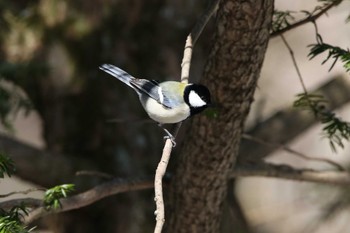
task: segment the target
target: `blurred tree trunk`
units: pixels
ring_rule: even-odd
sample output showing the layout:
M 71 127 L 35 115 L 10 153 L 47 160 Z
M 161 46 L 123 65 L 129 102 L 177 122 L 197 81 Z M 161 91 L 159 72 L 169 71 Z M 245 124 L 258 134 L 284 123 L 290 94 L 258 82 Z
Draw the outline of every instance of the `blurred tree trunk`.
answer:
M 243 1 L 223 0 L 220 4 L 216 21 L 216 30 L 214 35 L 213 46 L 204 73 L 204 82 L 210 89 L 214 100 L 218 105 L 218 118 L 210 119 L 204 115 L 195 117 L 191 125 L 178 165 L 171 192 L 170 203 L 168 232 L 199 232 L 203 233 L 210 232 L 219 232 L 222 208 L 227 189 L 228 174 L 235 162 L 237 157 L 243 125 L 251 104 L 265 53 L 269 37 L 269 30 L 273 9 L 273 0 Z

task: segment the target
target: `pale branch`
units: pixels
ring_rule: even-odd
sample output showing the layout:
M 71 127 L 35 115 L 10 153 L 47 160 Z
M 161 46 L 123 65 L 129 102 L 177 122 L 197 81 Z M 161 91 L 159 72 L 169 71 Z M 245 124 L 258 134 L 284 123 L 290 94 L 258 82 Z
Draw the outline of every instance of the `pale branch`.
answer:
M 243 133 L 242 138 L 258 143 L 265 146 L 270 147 L 281 149 L 291 154 L 306 160 L 317 162 L 323 162 L 335 167 L 339 170 L 341 171 L 345 171 L 346 169 L 341 165 L 332 160 L 315 156 L 309 156 L 293 149 L 284 144 L 280 143 L 275 143 L 263 140 L 259 138 L 257 138 L 248 134 L 244 134 Z
M 192 53 L 193 43 L 191 34 L 187 37 L 186 41 L 185 46 L 183 59 L 181 65 L 182 69 L 181 70 L 181 82 L 186 83 L 188 83 L 190 68 Z
M 325 14 L 332 8 L 338 5 L 343 1 L 341 0 L 335 0 L 331 3 L 326 5 L 321 9 L 320 9 L 318 13 L 314 14 L 312 14 L 301 20 L 281 29 L 277 31 L 273 31 L 270 35 L 270 38 L 272 38 L 280 35 L 286 32 L 303 25 L 311 22 L 315 22 L 319 17 Z
M 155 198 L 154 198 L 156 206 L 155 214 L 156 216 L 156 223 L 154 231 L 154 233 L 161 233 L 162 231 L 165 220 L 165 211 L 163 193 L 163 188 L 162 181 L 164 176 L 166 172 L 167 166 L 169 162 L 171 153 L 172 152 L 173 144 L 171 140 L 167 139 L 164 146 L 162 155 L 157 167 L 154 182 L 154 188 Z M 177 124 L 175 129 L 173 135 L 176 139 L 176 137 L 181 127 L 182 123 L 183 122 L 181 122 Z
M 104 198 L 113 195 L 126 192 L 141 190 L 149 189 L 153 187 L 153 183 L 151 179 L 126 180 L 118 179 L 113 180 L 94 187 L 89 190 L 67 198 L 61 200 L 61 208 L 54 210 L 46 211 L 45 207 L 41 206 L 31 211 L 28 215 L 24 217 L 24 223 L 28 224 L 39 218 L 40 218 L 49 214 L 63 212 L 84 207 Z
M 24 222 L 28 224 L 39 218 L 43 217 L 49 214 L 63 212 L 84 207 L 100 200 L 106 197 L 120 193 L 149 189 L 153 187 L 153 183 L 151 179 L 126 180 L 116 179 L 109 182 L 104 183 L 84 192 L 61 200 L 61 208 L 49 211 L 45 210 L 42 200 L 33 198 L 22 198 L 5 201 L 0 203 L 0 208 L 9 209 L 15 206 L 23 204 L 28 207 L 35 209 L 28 214 L 30 215 L 24 217 Z M 319 171 L 308 169 L 296 169 L 287 165 L 277 165 L 265 163 L 258 164 L 240 165 L 230 174 L 231 178 L 244 177 L 269 177 L 294 180 L 299 181 L 305 181 L 329 184 L 346 185 L 350 184 L 350 174 L 344 171 L 340 172 L 334 171 Z M 171 141 L 167 145 L 168 150 L 172 148 Z M 164 170 L 158 174 L 165 172 Z
M 231 178 L 254 177 L 267 177 L 292 180 L 297 181 L 313 182 L 318 183 L 336 185 L 350 185 L 350 173 L 346 171 L 320 171 L 309 169 L 297 169 L 287 165 L 278 165 L 266 163 L 259 163 L 257 164 L 252 164 L 240 165 L 235 168 L 231 174 Z
M 46 191 L 46 189 L 42 188 L 31 188 L 33 189 L 29 189 L 21 191 L 15 191 L 8 193 L 4 194 L 0 194 L 0 198 L 3 198 L 8 197 L 12 195 L 19 194 L 28 194 L 32 192 L 42 191 Z
M 169 162 L 172 149 L 173 146 L 171 140 L 166 140 L 161 159 L 157 167 L 156 172 L 154 183 L 155 201 L 156 205 L 156 209 L 155 213 L 156 217 L 156 225 L 154 231 L 155 233 L 159 233 L 163 231 L 162 230 L 165 220 L 165 212 L 163 194 L 163 189 L 162 180 L 164 176 Z
M 1 202 L 0 203 L 0 209 L 10 209 L 16 206 L 20 206 L 23 205 L 29 208 L 36 208 L 41 207 L 43 202 L 41 199 L 31 198 L 19 198 L 17 199 L 13 199 Z
M 191 32 L 187 37 L 184 50 L 184 54 L 181 66 L 182 67 L 181 74 L 181 82 L 186 83 L 188 83 L 190 69 L 192 54 L 193 52 L 193 48 L 200 35 L 204 29 L 210 19 L 215 12 L 217 11 L 218 7 L 219 0 L 213 0 L 210 5 L 206 11 L 198 20 L 196 24 L 193 28 Z
M 299 80 L 300 83 L 302 87 L 305 94 L 308 94 L 308 90 L 307 89 L 300 70 L 295 57 L 294 54 L 294 52 L 289 44 L 283 35 L 282 33 L 280 36 L 283 42 L 288 50 L 292 60 L 294 66 L 298 76 Z
M 193 50 L 193 48 L 201 33 L 207 24 L 212 15 L 217 11 L 218 7 L 219 0 L 213 0 L 209 7 L 196 23 L 190 34 L 188 36 L 186 40 L 182 62 L 181 67 L 181 82 L 187 84 L 189 79 L 190 68 Z M 155 179 L 154 183 L 156 208 L 155 215 L 156 213 L 156 225 L 153 233 L 161 233 L 165 220 L 165 212 L 163 195 L 162 186 L 162 180 L 166 171 L 167 166 L 169 162 L 172 149 L 172 143 L 170 139 L 167 139 L 164 146 L 162 156 L 156 170 Z M 181 122 L 177 124 L 174 135 L 175 138 L 181 127 L 182 123 Z

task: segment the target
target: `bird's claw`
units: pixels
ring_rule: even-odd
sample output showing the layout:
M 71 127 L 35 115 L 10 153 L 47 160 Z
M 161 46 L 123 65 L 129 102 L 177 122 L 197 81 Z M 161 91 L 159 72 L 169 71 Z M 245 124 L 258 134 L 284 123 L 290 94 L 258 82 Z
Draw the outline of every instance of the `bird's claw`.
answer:
M 165 128 L 159 123 L 158 122 L 158 126 L 162 128 L 166 134 L 166 136 L 164 136 L 165 141 L 166 139 L 170 139 L 172 143 L 172 146 L 175 147 L 176 147 L 175 137 Z
M 176 147 L 176 142 L 174 137 L 169 135 L 165 135 L 167 136 L 164 136 L 164 140 L 168 140 L 167 139 L 171 140 L 172 144 L 172 147 Z

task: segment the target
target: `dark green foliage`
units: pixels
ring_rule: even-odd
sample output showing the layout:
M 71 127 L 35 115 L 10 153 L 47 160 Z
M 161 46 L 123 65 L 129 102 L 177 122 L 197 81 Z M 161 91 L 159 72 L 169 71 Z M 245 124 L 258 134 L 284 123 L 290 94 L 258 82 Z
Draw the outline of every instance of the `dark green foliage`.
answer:
M 295 19 L 293 15 L 291 14 L 296 12 L 288 11 L 283 11 L 275 10 L 273 16 L 273 18 L 271 30 L 274 32 L 278 31 L 291 25 L 291 23 L 295 21 Z
M 322 95 L 308 94 L 305 89 L 305 92 L 298 95 L 298 99 L 294 102 L 294 106 L 309 110 L 323 125 L 323 130 L 324 136 L 328 138 L 333 151 L 336 151 L 337 146 L 344 148 L 344 140 L 349 141 L 350 137 L 350 123 L 342 120 L 329 110 L 327 109 L 326 104 L 327 102 Z M 342 61 L 346 72 L 350 72 L 350 54 L 349 50 L 346 50 L 339 47 L 324 43 L 321 36 L 318 32 L 316 24 L 314 23 L 316 31 L 316 37 L 317 43 L 310 45 L 311 49 L 308 55 L 309 58 L 312 59 L 321 54 L 329 52 L 328 53 L 327 57 L 323 60 L 322 65 L 329 61 L 334 60 L 329 69 L 330 71 L 333 67 L 338 60 Z M 330 4 L 335 5 L 340 3 L 342 1 L 336 0 L 318 0 L 323 3 L 323 6 L 317 6 L 312 13 L 304 12 L 305 14 L 309 14 L 309 18 L 318 11 L 323 10 L 330 6 Z
M 31 109 L 31 105 L 29 100 L 25 97 L 5 87 L 0 85 L 0 121 L 7 129 L 12 130 L 12 126 L 11 122 L 9 118 L 10 114 L 15 114 L 22 108 L 28 111 Z
M 343 121 L 339 118 L 332 112 L 328 110 L 325 104 L 327 103 L 323 96 L 314 94 L 303 93 L 298 95 L 298 99 L 294 102 L 294 106 L 302 108 L 311 111 L 314 115 L 323 125 L 323 132 L 325 136 L 329 139 L 330 145 L 333 151 L 336 151 L 336 145 L 344 149 L 344 140 L 349 141 L 350 137 L 350 123 Z
M 28 212 L 26 207 L 22 204 L 23 205 L 13 207 L 11 210 L 7 211 L 0 209 L 0 233 L 27 233 L 32 232 L 33 229 L 34 231 L 34 228 L 29 229 L 21 224 L 21 219 L 25 216 L 23 215 L 28 215 Z
M 350 21 L 350 14 L 346 19 L 346 23 L 349 23 Z
M 322 95 L 314 94 L 307 94 L 303 93 L 297 95 L 298 99 L 294 102 L 294 107 L 297 107 L 302 108 L 308 110 L 310 110 L 317 116 L 318 111 L 325 108 L 325 104 L 327 104 L 327 102 Z
M 0 217 L 0 233 L 25 233 L 30 232 L 33 230 L 31 229 L 27 230 L 26 227 L 21 225 L 19 221 L 15 220 L 10 218 L 10 216 L 2 216 L 4 217 Z
M 11 158 L 0 152 L 0 178 L 4 178 L 5 173 L 6 174 L 10 177 L 15 171 L 15 168 L 13 160 Z
M 349 50 L 345 50 L 339 47 L 327 44 L 322 42 L 322 39 L 319 43 L 310 45 L 311 49 L 309 55 L 310 59 L 312 59 L 317 56 L 325 52 L 329 52 L 326 58 L 322 63 L 322 64 L 326 63 L 326 62 L 331 59 L 335 59 L 334 60 L 329 70 L 331 70 L 334 66 L 337 61 L 340 60 L 345 64 L 343 65 L 347 72 L 349 72 L 350 70 L 350 54 Z
M 292 27 L 297 25 L 299 26 L 304 23 L 309 21 L 310 22 L 314 22 L 316 18 L 323 14 L 325 10 L 326 11 L 331 7 L 340 3 L 343 0 L 318 0 L 321 4 L 316 6 L 312 11 L 310 11 L 302 10 L 298 12 L 288 11 L 283 11 L 275 10 L 273 16 L 272 26 L 271 28 L 272 34 L 281 32 L 287 28 L 291 26 L 293 26 Z M 300 19 L 301 20 L 296 21 L 294 16 L 292 15 L 300 14 L 300 13 L 305 15 L 304 18 Z
M 45 192 L 44 201 L 44 205 L 46 209 L 46 210 L 57 209 L 60 207 L 61 207 L 60 199 L 68 196 L 66 195 L 74 190 L 74 184 L 64 184 L 62 185 L 56 186 L 50 189 L 49 189 Z
M 210 107 L 212 108 L 207 108 L 204 112 L 204 113 L 208 118 L 213 119 L 217 118 L 219 113 L 219 111 L 214 107 Z
M 33 108 L 32 102 L 30 100 L 27 96 L 28 94 L 21 87 L 29 83 L 34 83 L 34 77 L 47 74 L 47 69 L 45 64 L 35 62 L 19 63 L 12 63 L 2 62 L 0 65 L 0 121 L 8 130 L 12 130 L 10 116 L 15 116 L 22 108 L 27 115 Z
M 325 102 L 322 96 L 311 95 L 304 93 L 298 96 L 299 98 L 294 105 L 300 107 L 309 108 L 320 121 L 324 125 L 323 130 L 325 137 L 329 138 L 331 147 L 335 151 L 337 146 L 344 147 L 343 140 L 349 141 L 350 137 L 350 123 L 342 120 L 333 113 L 326 109 L 324 104 Z M 343 63 L 343 67 L 345 68 L 346 72 L 350 72 L 350 54 L 349 50 L 346 50 L 339 47 L 324 43 L 321 37 L 316 30 L 316 35 L 317 43 L 310 45 L 311 49 L 308 55 L 310 59 L 312 59 L 319 55 L 324 53 L 328 53 L 327 57 L 323 60 L 322 65 L 328 61 L 333 59 L 333 62 L 330 67 L 329 71 L 334 67 L 335 63 L 339 60 Z
M 5 209 L 0 209 L 0 233 L 27 233 L 31 232 L 34 228 L 30 229 L 27 229 L 27 227 L 22 225 L 21 220 L 23 216 L 28 214 L 27 208 L 26 208 L 24 204 L 20 204 L 22 205 L 12 207 L 9 211 L 3 210 Z M 0 178 L 3 178 L 6 173 L 9 176 L 14 173 L 15 169 L 13 160 L 0 152 Z
M 289 27 L 293 24 L 295 23 L 295 17 L 292 15 L 297 13 L 298 12 L 289 11 L 285 11 L 275 10 L 273 16 L 273 18 L 271 26 L 271 34 L 276 33 L 278 33 Z

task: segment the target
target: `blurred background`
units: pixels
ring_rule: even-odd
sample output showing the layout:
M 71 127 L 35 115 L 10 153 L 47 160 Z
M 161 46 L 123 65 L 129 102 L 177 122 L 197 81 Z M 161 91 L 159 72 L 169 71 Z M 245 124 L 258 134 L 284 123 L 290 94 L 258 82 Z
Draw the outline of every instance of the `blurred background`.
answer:
M 136 95 L 122 83 L 98 69 L 101 64 L 110 63 L 120 67 L 136 77 L 163 80 L 178 80 L 186 36 L 208 4 L 208 1 L 177 0 L 130 0 L 66 1 L 62 0 L 18 1 L 2 0 L 0 4 L 0 94 L 12 105 L 2 105 L 0 149 L 13 147 L 20 148 L 18 142 L 27 144 L 19 154 L 8 154 L 15 157 L 18 176 L 0 180 L 0 193 L 6 193 L 35 186 L 50 187 L 64 183 L 76 183 L 78 193 L 103 182 L 103 178 L 87 176 L 74 176 L 74 172 L 84 169 L 99 171 L 121 178 L 151 177 L 158 163 L 163 145 L 163 132 L 157 125 L 149 121 L 139 103 Z M 235 192 L 251 232 L 291 233 L 308 232 L 347 232 L 350 202 L 347 188 L 263 178 L 243 178 L 236 182 Z M 59 233 L 68 232 L 136 232 L 152 232 L 154 224 L 154 211 L 153 190 L 122 194 L 109 197 L 82 209 L 48 217 L 35 223 L 43 231 Z M 256 127 L 282 109 L 290 109 L 296 96 L 302 89 L 288 51 L 280 38 L 276 37 L 270 40 L 269 46 L 254 103 L 246 125 L 247 130 Z M 327 64 L 321 67 L 322 57 L 309 61 L 307 57 L 309 44 L 316 43 L 313 24 L 307 24 L 285 34 L 295 54 L 307 87 L 314 90 L 337 77 L 348 77 L 341 64 L 337 64 L 329 73 Z M 316 124 L 299 134 L 288 143 L 291 147 L 308 155 L 331 159 L 346 166 L 349 161 L 349 145 L 334 154 L 321 134 L 321 126 Z M 344 2 L 317 21 L 319 31 L 325 42 L 345 48 L 349 47 L 350 27 L 345 21 L 349 14 L 350 2 Z M 191 70 L 191 82 L 199 82 L 209 52 L 214 22 L 210 22 L 195 47 Z M 302 160 L 278 149 L 268 156 L 267 160 L 276 163 L 285 163 L 302 168 L 330 169 L 329 165 Z M 318 1 L 288 1 L 276 0 L 276 9 L 296 11 L 305 10 L 313 11 Z M 350 119 L 349 105 L 344 105 L 336 112 L 344 119 Z M 227 215 L 224 232 L 234 232 L 234 225 Z M 176 155 L 181 148 L 181 141 L 174 152 L 169 171 L 176 162 Z M 43 193 L 37 192 L 28 196 L 41 197 Z M 186 124 L 181 133 L 186 133 Z M 18 198 L 24 195 L 17 195 L 10 198 Z

